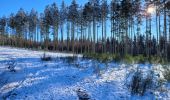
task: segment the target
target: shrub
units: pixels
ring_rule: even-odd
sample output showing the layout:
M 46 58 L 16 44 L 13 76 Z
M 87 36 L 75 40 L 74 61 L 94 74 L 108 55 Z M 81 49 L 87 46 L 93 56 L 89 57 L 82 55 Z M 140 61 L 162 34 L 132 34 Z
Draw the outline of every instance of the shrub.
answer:
M 65 60 L 67 63 L 73 63 L 76 59 L 77 61 L 77 57 L 75 56 L 69 56 L 71 57 L 66 57 Z
M 170 68 L 165 68 L 164 77 L 169 83 L 170 81 Z
M 112 56 L 108 54 L 100 54 L 102 55 L 99 54 L 97 58 L 98 58 L 99 61 L 104 62 L 104 63 L 109 61 L 112 60 Z
M 46 56 L 45 52 L 41 58 L 42 61 L 51 61 L 53 59 L 49 56 Z
M 112 55 L 113 60 L 117 61 L 115 62 L 120 62 L 122 58 L 119 54 L 114 54 L 116 55 Z
M 134 56 L 126 54 L 127 55 L 121 56 L 120 54 L 116 54 L 102 53 L 86 53 L 82 56 L 85 58 L 90 58 L 95 59 L 102 62 L 107 62 L 113 60 L 117 62 L 124 61 L 126 63 L 135 63 L 133 62 L 138 63 L 143 63 L 147 62 L 154 63 L 165 63 L 165 60 L 162 58 L 158 56 L 145 57 L 144 55 L 140 55 Z
M 137 63 L 145 63 L 147 60 L 147 58 L 142 55 L 137 55 L 139 56 L 135 56 L 134 58 Z
M 16 64 L 15 60 L 12 60 L 8 62 L 8 68 L 10 71 L 11 72 L 15 72 L 16 71 L 15 68 Z
M 153 80 L 154 82 L 153 77 L 153 72 L 152 71 L 150 72 L 145 76 L 142 71 L 137 70 L 134 74 L 131 79 L 130 83 L 129 87 L 130 86 L 129 88 L 131 92 L 131 94 L 144 95 L 144 94 L 146 91 L 147 90 L 152 88 Z
M 134 60 L 133 56 L 129 55 L 125 55 L 123 60 L 127 63 L 133 63 L 134 61 Z
M 84 90 L 80 89 L 79 88 L 76 92 L 78 96 L 79 100 L 89 100 L 90 98 L 89 94 Z
M 157 64 L 158 63 L 162 63 L 162 64 L 166 63 L 165 59 L 161 57 L 157 56 L 150 56 L 152 57 L 148 58 L 149 62 L 152 63 Z

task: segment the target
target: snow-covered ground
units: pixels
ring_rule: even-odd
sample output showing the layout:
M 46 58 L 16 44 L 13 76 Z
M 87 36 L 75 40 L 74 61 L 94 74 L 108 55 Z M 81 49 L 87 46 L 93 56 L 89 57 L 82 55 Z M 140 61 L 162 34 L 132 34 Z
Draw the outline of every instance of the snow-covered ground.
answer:
M 88 94 L 90 100 L 127 100 L 131 99 L 138 100 L 148 100 L 161 99 L 170 100 L 170 84 L 166 83 L 161 91 L 156 90 L 152 93 L 147 93 L 143 96 L 131 95 L 131 93 L 127 87 L 126 83 L 127 81 L 127 75 L 137 67 L 140 67 L 147 70 L 151 69 L 155 69 L 159 74 L 162 67 L 161 65 L 148 65 L 150 64 L 142 65 L 136 64 L 132 65 L 124 64 L 120 64 L 113 62 L 111 62 L 106 65 L 93 60 L 81 58 L 81 55 L 75 55 L 80 57 L 74 61 L 68 61 L 59 57 L 73 56 L 71 54 L 53 53 L 48 52 L 47 54 L 53 57 L 53 60 L 48 62 L 44 62 L 40 59 L 44 52 L 34 51 L 22 49 L 18 49 L 9 47 L 0 47 L 0 99 L 17 100 L 78 100 L 79 90 L 84 93 Z M 13 60 L 16 64 L 16 72 L 10 72 L 8 68 L 8 63 Z

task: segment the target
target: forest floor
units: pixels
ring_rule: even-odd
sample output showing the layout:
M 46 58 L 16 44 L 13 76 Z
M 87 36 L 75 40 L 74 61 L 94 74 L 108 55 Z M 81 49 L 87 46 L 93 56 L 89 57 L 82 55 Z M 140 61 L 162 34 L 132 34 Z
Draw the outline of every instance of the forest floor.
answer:
M 161 99 L 170 100 L 170 83 L 166 82 L 161 88 L 162 89 L 157 89 L 153 91 L 147 91 L 143 96 L 137 95 L 132 95 L 126 83 L 130 82 L 129 81 L 128 74 L 133 72 L 137 67 L 139 67 L 146 71 L 152 69 L 157 69 L 161 70 L 163 65 L 145 64 L 123 64 L 114 62 L 110 62 L 106 64 L 95 60 L 89 59 L 83 59 L 81 55 L 76 55 L 78 58 L 75 60 L 68 60 L 60 57 L 65 57 L 72 56 L 72 54 L 54 53 L 47 52 L 45 53 L 53 58 L 51 61 L 46 62 L 41 60 L 44 52 L 42 51 L 33 51 L 24 49 L 20 49 L 8 47 L 0 47 L 0 100 L 31 100 L 78 100 L 81 94 L 86 94 L 90 100 L 127 100 L 131 99 L 138 100 L 146 100 Z M 10 72 L 8 68 L 10 62 L 14 62 L 16 66 L 15 67 L 15 72 Z M 155 70 L 157 72 L 161 75 L 161 71 Z

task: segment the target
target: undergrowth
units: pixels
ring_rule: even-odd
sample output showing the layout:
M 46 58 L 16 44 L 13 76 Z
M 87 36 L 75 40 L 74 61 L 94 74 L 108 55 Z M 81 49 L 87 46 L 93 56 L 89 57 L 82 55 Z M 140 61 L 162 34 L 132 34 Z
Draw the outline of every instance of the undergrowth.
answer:
M 147 57 L 143 55 L 136 55 L 138 56 L 127 55 L 129 54 L 122 56 L 119 54 L 102 53 L 101 54 L 97 53 L 85 53 L 84 56 L 84 58 L 89 58 L 98 60 L 102 62 L 114 61 L 118 62 L 133 63 L 147 63 L 145 62 L 156 64 L 160 63 L 163 64 L 167 62 L 162 58 L 158 56 L 155 56 Z

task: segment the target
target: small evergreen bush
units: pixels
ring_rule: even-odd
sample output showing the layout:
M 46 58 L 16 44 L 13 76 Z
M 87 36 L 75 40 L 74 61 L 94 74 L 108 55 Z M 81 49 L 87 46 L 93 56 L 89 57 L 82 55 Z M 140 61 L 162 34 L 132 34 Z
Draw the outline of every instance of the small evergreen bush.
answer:
M 75 63 L 73 62 L 77 60 L 77 57 L 75 56 L 72 56 L 64 58 L 67 60 L 64 60 L 68 63 Z
M 52 59 L 52 57 L 48 56 L 44 53 L 42 57 L 41 58 L 42 61 L 51 61 Z

